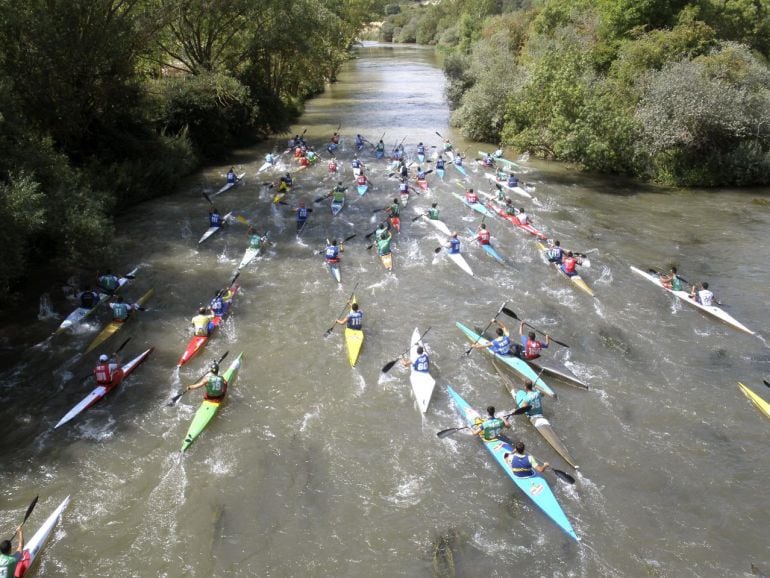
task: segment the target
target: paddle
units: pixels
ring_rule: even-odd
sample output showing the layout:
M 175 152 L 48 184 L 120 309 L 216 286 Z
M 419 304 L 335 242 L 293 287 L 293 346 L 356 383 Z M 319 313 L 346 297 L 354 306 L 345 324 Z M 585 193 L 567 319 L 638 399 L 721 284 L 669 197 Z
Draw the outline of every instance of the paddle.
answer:
M 768 380 L 763 379 L 763 382 L 765 386 L 770 387 L 770 382 L 766 381 Z
M 465 352 L 465 356 L 470 356 L 469 355 L 473 349 L 473 345 L 477 344 L 482 338 L 487 329 L 490 327 L 505 307 L 507 300 L 501 306 L 495 315 L 493 319 L 479 335 L 479 336 L 471 345 Z
M 350 302 L 353 298 L 355 294 L 355 291 L 359 283 L 357 282 L 350 296 L 342 310 L 340 314 L 336 317 L 333 325 L 325 332 L 324 337 L 330 336 L 337 324 L 337 320 L 342 316 L 347 308 Z
M 444 438 L 459 431 L 470 429 L 477 426 L 465 426 L 463 427 L 458 427 L 450 428 L 437 432 L 437 437 Z M 502 419 L 506 419 L 507 418 L 515 415 L 519 415 L 525 413 L 527 409 L 526 407 L 521 407 L 510 413 L 503 416 Z
M 401 354 L 394 360 L 387 362 L 381 369 L 382 373 L 387 373 L 404 355 L 408 354 L 411 349 L 411 347 Z M 422 340 L 426 334 L 430 331 L 431 327 L 429 327 L 420 337 L 416 343 Z
M 508 308 L 505 307 L 501 309 L 503 313 L 511 317 L 520 321 L 524 321 L 517 316 L 515 312 Z M 566 348 L 570 347 L 569 345 L 550 336 L 550 340 Z M 525 321 L 524 323 L 531 328 L 536 331 L 544 335 L 546 334 L 529 323 Z
M 202 196 L 207 200 L 209 204 L 213 206 L 213 203 L 208 195 L 204 192 L 202 192 Z
M 24 524 L 30 516 L 36 505 L 38 501 L 39 496 L 35 496 L 35 497 L 30 504 L 27 509 L 26 513 L 22 522 L 19 526 L 14 534 L 9 541 L 12 541 L 18 533 L 18 531 Z
M 411 220 L 413 222 L 414 222 L 421 218 L 429 215 L 430 214 L 426 212 L 418 215 Z
M 357 236 L 357 233 L 353 233 L 355 234 L 350 235 L 344 239 L 339 243 L 340 246 L 344 245 L 346 242 L 352 239 Z M 321 254 L 324 253 L 324 250 L 314 252 L 317 254 Z M 327 243 L 329 243 L 328 239 L 327 238 Z
M 325 195 L 318 197 L 314 199 L 314 203 L 318 203 L 322 201 L 327 198 L 331 197 L 334 193 L 336 191 L 331 191 L 331 192 Z M 344 192 L 349 187 L 344 187 L 341 192 Z
M 112 354 L 113 357 L 119 353 L 127 344 L 132 338 L 128 337 Z M 79 378 L 80 381 L 84 380 L 92 375 L 92 372 L 89 373 Z
M 171 406 L 175 405 L 178 400 L 190 389 L 186 388 L 180 392 L 173 397 L 166 405 Z M 221 364 L 222 361 L 226 358 L 230 351 L 226 351 L 217 362 L 217 364 Z M 208 372 L 208 371 L 195 381 L 197 382 L 201 380 Z

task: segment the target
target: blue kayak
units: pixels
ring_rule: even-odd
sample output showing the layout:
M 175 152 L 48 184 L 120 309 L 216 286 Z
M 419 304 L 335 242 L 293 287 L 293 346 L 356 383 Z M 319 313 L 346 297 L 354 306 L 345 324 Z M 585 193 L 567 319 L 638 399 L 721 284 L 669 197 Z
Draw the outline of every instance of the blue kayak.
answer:
M 494 258 L 500 263 L 504 263 L 504 261 L 491 244 L 482 244 L 481 247 L 490 255 Z M 475 237 L 476 233 L 469 227 L 467 229 L 470 235 Z
M 458 199 L 462 202 L 468 207 L 476 211 L 485 216 L 492 218 L 494 217 L 494 213 L 489 210 L 486 206 L 479 202 L 475 203 L 469 203 L 462 195 L 453 192 L 452 194 Z
M 437 168 L 436 171 L 436 172 L 440 179 L 444 180 L 445 169 L 441 168 Z
M 384 155 L 384 151 L 379 150 L 375 150 L 375 152 L 374 154 L 376 159 L 382 159 Z
M 507 474 L 522 491 L 529 498 L 567 534 L 576 541 L 580 541 L 573 529 L 570 522 L 553 493 L 548 483 L 539 473 L 535 472 L 533 476 L 523 477 L 515 476 L 511 468 L 504 458 L 505 453 L 514 453 L 513 448 L 506 442 L 499 439 L 488 441 L 481 440 L 484 445 Z M 474 409 L 458 394 L 448 385 L 447 390 L 451 396 L 457 409 L 469 425 L 476 425 L 478 419 L 482 419 L 480 414 Z
M 364 185 L 357 185 L 357 189 L 358 193 L 360 196 L 364 196 L 368 190 L 368 184 Z
M 462 174 L 466 177 L 469 175 L 464 167 L 453 162 L 452 165 Z
M 514 355 L 501 355 L 493 352 L 488 348 L 484 350 L 507 365 L 516 372 L 523 377 L 531 380 L 536 388 L 546 395 L 551 397 L 555 397 L 555 393 L 534 370 L 522 359 Z M 460 322 L 456 322 L 456 326 L 465 334 L 467 338 L 473 342 L 489 342 L 485 338 L 480 335 Z

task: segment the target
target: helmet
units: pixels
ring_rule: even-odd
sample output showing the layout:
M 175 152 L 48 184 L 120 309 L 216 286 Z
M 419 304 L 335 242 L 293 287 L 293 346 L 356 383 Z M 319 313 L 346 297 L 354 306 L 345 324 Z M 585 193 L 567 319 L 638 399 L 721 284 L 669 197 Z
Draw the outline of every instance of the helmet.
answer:
M 206 308 L 204 307 L 200 307 L 198 311 L 200 315 L 201 314 L 205 314 L 206 310 Z
M 210 368 L 211 372 L 216 373 L 217 373 L 219 369 L 219 365 L 217 361 L 212 361 L 210 365 Z
M 99 361 L 102 362 L 107 362 L 109 359 L 108 355 L 104 354 L 101 354 L 99 358 Z

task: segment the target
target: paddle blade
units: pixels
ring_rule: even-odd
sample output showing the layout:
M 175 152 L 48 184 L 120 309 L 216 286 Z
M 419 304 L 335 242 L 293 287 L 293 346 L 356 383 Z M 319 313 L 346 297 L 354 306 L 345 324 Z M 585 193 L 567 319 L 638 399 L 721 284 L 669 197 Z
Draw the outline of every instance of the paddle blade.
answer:
M 438 432 L 437 435 L 438 438 L 444 438 L 456 432 L 461 430 L 468 429 L 469 425 L 465 427 L 459 427 L 449 428 Z
M 529 407 L 528 407 L 524 406 L 526 407 L 521 407 L 517 408 L 513 413 L 512 411 L 512 415 L 520 415 L 526 413 L 527 409 L 529 409 Z
M 342 243 L 345 243 L 354 238 L 357 236 L 357 233 L 355 233 L 343 239 Z
M 501 312 L 515 319 L 519 320 L 519 319 L 516 313 L 510 309 L 506 307 L 501 308 Z
M 768 380 L 763 379 L 763 382 L 765 386 L 770 387 L 770 382 L 766 381 Z
M 26 513 L 22 522 L 22 525 L 29 518 L 37 503 L 39 498 L 39 496 L 35 496 L 35 497 L 28 507 Z
M 381 369 L 382 373 L 386 373 L 390 371 L 395 364 L 397 363 L 398 359 L 387 362 Z
M 438 254 L 442 249 L 442 247 L 438 247 L 434 249 L 434 253 Z
M 177 394 L 173 397 L 171 399 L 167 404 L 167 406 L 171 406 L 175 405 L 178 400 L 183 396 L 186 391 L 185 389 Z
M 575 478 L 569 474 L 563 471 L 558 469 L 552 468 L 552 470 L 557 477 L 562 480 L 570 484 L 575 484 Z
M 202 195 L 207 201 L 209 204 L 213 206 L 213 203 L 208 195 L 204 192 L 203 191 Z
M 131 339 L 131 337 L 128 337 L 118 348 L 114 353 L 115 354 L 119 353 L 127 344 Z M 140 308 L 140 310 L 145 310 L 142 308 Z

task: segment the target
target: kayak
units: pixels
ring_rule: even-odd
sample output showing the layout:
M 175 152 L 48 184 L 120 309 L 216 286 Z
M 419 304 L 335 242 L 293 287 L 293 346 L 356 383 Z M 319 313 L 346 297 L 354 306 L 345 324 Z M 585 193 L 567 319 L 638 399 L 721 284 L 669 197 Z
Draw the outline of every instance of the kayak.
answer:
M 499 216 L 506 220 L 518 228 L 540 239 L 546 239 L 548 236 L 543 233 L 530 224 L 521 224 L 516 215 L 508 214 L 502 206 L 500 206 L 499 202 L 491 199 L 487 202 L 487 206 Z
M 21 558 L 16 567 L 16 575 L 24 577 L 37 558 L 40 552 L 47 542 L 50 536 L 60 520 L 62 514 L 67 507 L 70 501 L 70 496 L 67 496 L 49 516 L 36 532 L 26 541 Z
M 579 274 L 571 276 L 567 275 L 558 263 L 548 263 L 554 266 L 560 275 L 568 279 L 576 286 L 591 296 L 595 295 L 594 294 L 593 290 L 588 286 Z M 544 253 L 548 250 L 547 246 L 540 242 L 537 243 L 539 249 Z
M 463 166 L 459 165 L 455 164 L 457 163 L 452 162 L 452 164 L 460 173 L 466 177 L 468 176 L 468 174 L 466 170 Z
M 209 335 L 201 336 L 194 335 L 190 340 L 184 352 L 180 358 L 177 367 L 180 367 L 190 361 L 203 347 L 217 328 L 223 321 L 224 317 L 229 313 L 233 303 L 232 299 L 224 315 L 225 316 L 215 316 L 212 321 L 213 327 L 210 332 Z M 234 297 L 238 293 L 239 285 L 234 285 L 231 289 Z
M 88 353 L 94 349 L 109 338 L 120 329 L 122 328 L 126 321 L 111 321 L 91 342 L 84 353 Z M 141 307 L 142 307 L 154 293 L 154 289 L 150 289 L 135 303 Z M 129 319 L 134 315 L 134 311 L 129 315 Z
M 59 421 L 53 428 L 56 429 L 70 421 L 101 399 L 108 393 L 122 383 L 150 354 L 155 349 L 151 347 L 132 360 L 122 366 L 123 376 L 121 381 L 111 386 L 99 385 L 94 389 L 80 402 L 75 406 L 63 417 Z
M 236 176 L 236 181 L 232 183 L 226 183 L 224 186 L 214 193 L 210 195 L 210 199 L 229 190 L 237 184 L 245 177 L 246 173 L 244 172 Z
M 542 415 L 526 416 L 532 425 L 536 428 L 538 432 L 566 462 L 576 469 L 580 469 L 569 452 L 551 426 L 549 420 Z M 510 392 L 519 408 L 524 402 L 526 394 L 524 390 L 511 390 Z
M 357 185 L 357 191 L 360 196 L 364 196 L 368 190 L 368 184 L 364 184 L 366 185 Z
M 384 156 L 384 151 L 380 150 L 375 150 L 374 155 L 376 159 L 382 159 Z
M 517 169 L 517 171 L 522 172 L 526 171 L 526 169 L 520 165 L 503 157 L 499 156 L 495 156 L 494 154 L 490 154 L 491 157 L 494 158 L 497 163 L 501 163 L 509 169 L 507 170 Z M 478 151 L 479 155 L 483 156 L 488 154 L 482 151 Z
M 497 179 L 495 175 L 491 173 L 485 173 L 485 176 L 496 184 L 498 184 L 502 187 L 509 191 L 513 192 L 521 196 L 529 199 L 533 199 L 532 195 L 526 190 L 519 186 L 512 187 L 508 185 L 506 181 L 502 181 Z
M 182 452 L 186 451 L 194 441 L 203 431 L 208 425 L 216 414 L 224 398 L 217 400 L 204 400 L 197 410 L 183 442 L 181 448 Z M 235 383 L 241 363 L 243 351 L 236 358 L 222 376 L 226 381 L 228 389 Z
M 752 335 L 756 334 L 716 305 L 706 306 L 699 303 L 690 297 L 688 292 L 684 291 L 674 291 L 664 287 L 660 282 L 657 274 L 653 275 L 645 272 L 631 265 L 631 270 L 662 288 L 666 291 L 678 297 L 683 301 L 713 316 L 727 324 L 737 329 Z
M 350 365 L 354 368 L 357 363 L 364 340 L 364 331 L 357 329 L 352 329 L 346 326 L 344 329 L 344 339 Z M 357 302 L 355 296 L 351 300 L 351 305 Z
M 504 458 L 505 453 L 514 453 L 513 448 L 506 442 L 499 439 L 488 441 L 481 440 L 483 444 L 506 473 L 521 490 L 530 499 L 567 534 L 578 542 L 579 540 L 563 510 L 556 499 L 548 483 L 539 473 L 535 472 L 532 476 L 524 477 L 515 476 L 510 466 Z M 447 390 L 451 396 L 457 409 L 461 414 L 468 425 L 473 426 L 482 418 L 478 411 L 474 409 L 458 394 L 448 385 Z
M 420 189 L 424 190 L 428 190 L 428 186 L 427 179 L 417 179 L 417 183 Z
M 469 203 L 464 197 L 457 193 L 451 193 L 459 200 L 469 207 L 483 215 L 491 218 L 495 214 L 489 211 L 483 204 L 479 202 L 473 203 Z
M 471 276 L 475 276 L 474 275 L 471 268 L 467 262 L 464 258 L 461 253 L 452 253 L 447 250 L 446 253 L 448 257 L 452 261 L 465 272 Z
M 424 153 L 417 153 L 417 160 L 420 165 L 424 164 L 425 162 L 425 158 L 426 158 Z
M 101 304 L 110 299 L 110 294 L 99 292 L 99 300 L 94 307 L 90 309 L 79 307 L 69 314 L 53 334 L 60 333 L 80 323 L 86 318 L 92 315 Z M 132 280 L 140 267 L 136 267 L 124 276 L 119 278 L 118 283 L 118 287 L 115 291 L 116 294 L 129 280 Z
M 765 416 L 770 417 L 770 403 L 767 402 L 757 394 L 743 384 L 739 382 L 738 385 L 741 390 L 744 394 Z
M 232 218 L 233 213 L 229 212 L 224 216 L 222 220 L 223 224 L 217 227 L 209 227 L 199 240 L 197 244 L 201 244 L 222 228 L 227 221 Z
M 445 173 L 445 169 L 441 168 L 436 168 L 438 169 L 435 169 L 437 174 L 439 177 L 439 178 L 443 180 L 444 178 Z
M 331 275 L 336 281 L 337 283 L 341 283 L 341 275 L 339 263 L 326 263 L 326 267 Z
M 337 202 L 333 200 L 331 202 L 331 212 L 333 216 L 337 215 L 341 212 L 343 208 L 345 203 L 344 199 L 341 200 L 343 201 Z
M 400 193 L 400 200 L 403 207 L 407 207 L 409 199 L 409 194 L 408 192 L 406 193 Z
M 527 361 L 538 373 L 542 370 L 546 374 L 553 376 L 571 385 L 585 389 L 589 389 L 589 385 L 576 376 L 567 366 L 553 359 L 544 359 L 541 357 L 536 359 Z
M 380 259 L 384 267 L 390 272 L 393 268 L 393 262 L 392 253 L 387 253 L 389 254 L 382 255 L 381 254 Z
M 422 413 L 426 413 L 432 394 L 435 384 L 435 379 L 428 373 L 415 370 L 413 365 L 418 357 L 417 346 L 425 346 L 420 339 L 421 335 L 418 328 L 415 328 L 411 337 L 411 342 L 409 355 L 412 365 L 410 371 L 410 382 L 419 408 Z
M 248 247 L 245 252 L 243 257 L 238 265 L 237 270 L 241 270 L 246 266 L 254 259 L 262 253 L 262 247 L 258 248 Z M 267 231 L 264 236 L 266 237 L 270 234 Z
M 483 350 L 500 360 L 524 378 L 531 380 L 536 388 L 549 397 L 556 397 L 555 393 L 533 369 L 522 359 L 514 355 L 501 355 L 497 353 L 493 353 L 488 347 Z M 490 344 L 489 340 L 486 339 L 460 322 L 456 322 L 456 326 L 463 332 L 470 341 L 479 343 Z
M 430 219 L 427 215 L 427 211 L 418 207 L 414 207 L 415 213 L 423 215 L 425 221 L 430 223 L 436 228 L 443 233 L 449 236 L 452 233 L 444 222 L 438 219 Z
M 260 173 L 274 166 L 279 162 L 280 158 L 284 153 L 280 153 L 272 156 L 272 162 L 265 161 L 262 165 L 258 170 L 257 173 Z
M 503 258 L 497 252 L 491 244 L 480 244 L 483 249 L 490 255 L 500 263 L 503 264 L 504 262 Z M 471 236 L 475 236 L 476 234 L 472 229 L 468 227 L 467 230 Z

